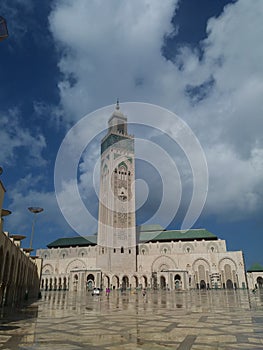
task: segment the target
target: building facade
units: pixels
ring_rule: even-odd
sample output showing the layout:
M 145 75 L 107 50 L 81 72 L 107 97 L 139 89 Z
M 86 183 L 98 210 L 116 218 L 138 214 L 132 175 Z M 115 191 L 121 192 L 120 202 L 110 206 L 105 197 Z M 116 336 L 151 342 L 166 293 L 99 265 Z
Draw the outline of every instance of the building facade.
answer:
M 0 259 L 0 307 L 3 306 L 10 305 L 8 306 L 19 305 L 24 299 L 33 299 L 37 298 L 40 290 L 40 277 L 42 266 L 42 260 L 36 257 L 30 256 L 31 249 L 21 248 L 21 240 L 25 238 L 25 236 L 14 234 L 13 235 L 8 232 L 4 231 L 3 225 L 5 216 L 6 216 L 12 213 L 10 211 L 2 208 L 2 204 L 4 199 L 5 190 L 1 180 L 0 183 Z
M 233 288 L 247 288 L 247 283 L 242 251 L 228 252 L 226 246 L 226 242 L 205 229 L 192 229 L 187 231 L 173 230 L 166 230 L 158 225 L 149 225 L 136 227 L 135 210 L 135 191 L 134 187 L 135 171 L 134 138 L 128 134 L 127 125 L 127 118 L 121 113 L 118 102 L 115 109 L 109 120 L 107 134 L 101 141 L 101 166 L 98 229 L 97 235 L 84 237 L 62 238 L 50 243 L 47 249 L 41 249 L 36 252 L 43 260 L 43 264 L 41 288 L 45 290 L 73 290 L 80 291 L 96 287 L 118 289 L 146 288 L 175 290 Z
M 257 263 L 254 263 L 247 271 L 247 275 L 248 287 L 255 290 L 258 289 L 263 289 L 263 266 Z

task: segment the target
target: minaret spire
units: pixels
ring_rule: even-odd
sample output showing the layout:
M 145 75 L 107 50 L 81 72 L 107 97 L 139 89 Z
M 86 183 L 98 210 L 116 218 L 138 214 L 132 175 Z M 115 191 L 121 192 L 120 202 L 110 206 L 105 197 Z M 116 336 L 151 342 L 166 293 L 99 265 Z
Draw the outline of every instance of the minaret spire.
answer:
M 119 102 L 119 98 L 117 98 L 116 106 L 116 110 L 119 110 L 120 109 Z

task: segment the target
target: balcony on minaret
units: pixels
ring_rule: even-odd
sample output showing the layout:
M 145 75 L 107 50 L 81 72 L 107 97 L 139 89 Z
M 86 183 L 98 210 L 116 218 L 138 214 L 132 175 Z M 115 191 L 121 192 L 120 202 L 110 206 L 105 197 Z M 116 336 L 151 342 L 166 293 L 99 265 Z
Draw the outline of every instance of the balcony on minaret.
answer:
M 120 111 L 115 109 L 115 110 L 112 115 L 108 122 L 108 133 L 113 133 L 122 134 L 126 136 L 127 134 L 127 119 Z
M 110 147 L 114 145 L 118 148 L 125 149 L 130 150 L 128 151 L 134 152 L 134 136 L 128 134 L 127 125 L 127 117 L 120 111 L 118 102 L 108 122 L 108 131 L 104 138 L 102 139 L 101 144 L 101 154 Z

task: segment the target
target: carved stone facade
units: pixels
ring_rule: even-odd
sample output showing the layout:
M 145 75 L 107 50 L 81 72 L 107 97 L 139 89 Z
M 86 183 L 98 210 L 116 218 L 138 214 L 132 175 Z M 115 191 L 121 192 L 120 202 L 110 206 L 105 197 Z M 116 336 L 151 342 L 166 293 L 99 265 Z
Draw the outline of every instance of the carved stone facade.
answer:
M 131 272 L 136 270 L 136 236 L 135 213 L 135 193 L 134 182 L 135 178 L 134 157 L 134 141 L 133 137 L 127 133 L 127 118 L 121 113 L 117 104 L 116 108 L 108 122 L 108 132 L 101 142 L 101 166 L 98 229 L 98 241 L 99 251 L 97 255 L 97 266 L 101 267 L 103 271 L 116 272 L 121 271 L 123 267 L 120 261 L 117 251 L 128 251 L 128 254 L 122 254 L 122 259 L 125 266 L 125 271 Z
M 119 266 L 117 271 L 103 270 L 97 263 L 99 255 L 107 255 L 99 245 L 91 245 L 83 247 L 76 246 L 67 248 L 55 247 L 39 250 L 38 253 L 44 260 L 42 275 L 42 289 L 56 289 L 82 290 L 95 287 L 104 288 L 109 287 L 113 289 L 122 288 L 147 288 L 178 289 L 185 290 L 194 289 L 247 288 L 242 251 L 227 252 L 225 240 L 214 239 L 210 241 L 204 238 L 203 240 L 162 242 L 153 240 L 149 242 L 139 243 L 135 260 L 137 270 L 131 271 L 126 259 L 129 254 L 128 250 L 116 249 L 116 256 L 119 260 Z M 66 244 L 70 244 L 70 239 L 66 239 Z M 63 238 L 59 244 L 64 245 Z M 195 229 L 190 231 L 194 233 Z M 147 226 L 142 229 L 147 229 Z
M 138 227 L 136 233 L 135 210 L 135 195 L 134 182 L 135 178 L 134 155 L 134 139 L 127 131 L 127 118 L 121 113 L 118 104 L 109 121 L 108 133 L 103 139 L 101 145 L 101 167 L 98 236 L 93 236 L 58 239 L 48 245 L 49 249 L 41 249 L 36 253 L 43 258 L 42 289 L 51 290 L 69 289 L 79 291 L 95 287 L 104 288 L 109 287 L 113 289 L 124 288 L 159 288 L 175 290 L 230 288 L 247 288 L 243 256 L 242 251 L 228 252 L 225 241 L 218 239 L 215 235 L 204 229 L 190 230 L 186 232 L 175 230 L 166 231 L 158 225 Z

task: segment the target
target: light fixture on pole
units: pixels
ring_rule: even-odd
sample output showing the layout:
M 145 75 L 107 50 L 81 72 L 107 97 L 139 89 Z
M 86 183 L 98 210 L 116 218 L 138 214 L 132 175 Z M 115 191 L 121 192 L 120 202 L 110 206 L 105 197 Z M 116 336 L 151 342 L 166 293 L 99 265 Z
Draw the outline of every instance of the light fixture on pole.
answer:
M 30 242 L 30 249 L 32 249 L 33 238 L 34 234 L 34 230 L 36 218 L 36 214 L 37 214 L 43 211 L 45 209 L 38 207 L 29 207 L 28 209 L 32 214 L 33 212 L 34 216 L 32 224 L 32 228 Z
M 0 17 L 0 41 L 1 41 L 7 38 L 8 36 L 8 31 L 6 21 L 1 15 Z

